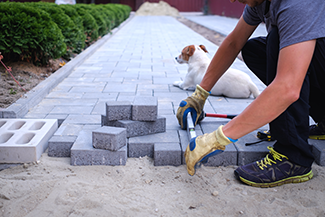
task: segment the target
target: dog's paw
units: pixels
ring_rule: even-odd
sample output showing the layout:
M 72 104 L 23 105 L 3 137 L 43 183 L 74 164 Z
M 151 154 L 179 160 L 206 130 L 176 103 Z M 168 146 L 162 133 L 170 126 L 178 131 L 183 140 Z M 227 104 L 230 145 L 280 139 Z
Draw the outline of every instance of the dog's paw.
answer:
M 193 91 L 197 88 L 193 87 L 184 87 L 183 90 L 192 91 Z
M 182 88 L 183 81 L 175 81 L 173 84 L 173 86 L 179 87 Z

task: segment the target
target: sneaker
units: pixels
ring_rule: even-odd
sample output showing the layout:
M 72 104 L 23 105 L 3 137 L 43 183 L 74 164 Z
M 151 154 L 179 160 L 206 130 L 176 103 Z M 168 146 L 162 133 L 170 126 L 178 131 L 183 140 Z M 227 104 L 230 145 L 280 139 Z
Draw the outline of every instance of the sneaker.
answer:
M 312 139 L 325 140 L 325 124 L 323 122 L 319 122 L 318 124 L 311 125 L 309 128 L 309 138 Z
M 238 167 L 234 172 L 236 177 L 241 181 L 245 183 L 254 187 L 273 187 L 283 185 L 283 184 L 304 182 L 309 180 L 313 177 L 313 173 L 311 168 L 302 167 L 289 161 L 287 157 L 277 152 L 270 146 L 267 148 L 271 151 L 263 159 L 243 166 Z

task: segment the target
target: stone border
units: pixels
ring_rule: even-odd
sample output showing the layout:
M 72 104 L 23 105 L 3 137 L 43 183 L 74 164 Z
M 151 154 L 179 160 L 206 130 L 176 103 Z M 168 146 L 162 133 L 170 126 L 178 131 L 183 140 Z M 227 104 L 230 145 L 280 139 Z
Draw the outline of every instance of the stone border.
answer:
M 54 88 L 68 76 L 70 75 L 74 68 L 78 66 L 96 51 L 100 47 L 112 36 L 117 32 L 127 23 L 135 16 L 134 12 L 131 12 L 129 18 L 122 23 L 116 28 L 113 29 L 110 34 L 105 35 L 105 36 L 98 40 L 93 44 L 81 53 L 71 60 L 65 65 L 58 70 L 27 93 L 21 98 L 5 109 L 0 110 L 0 118 L 22 118 L 28 113 L 29 109 L 35 106 Z

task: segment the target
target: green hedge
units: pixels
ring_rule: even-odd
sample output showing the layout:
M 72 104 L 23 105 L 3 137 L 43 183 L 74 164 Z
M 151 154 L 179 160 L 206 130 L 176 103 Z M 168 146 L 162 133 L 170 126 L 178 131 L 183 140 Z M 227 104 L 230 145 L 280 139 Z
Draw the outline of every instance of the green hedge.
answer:
M 58 6 L 63 10 L 65 14 L 69 16 L 72 21 L 73 21 L 77 28 L 77 31 L 76 46 L 73 51 L 75 53 L 80 53 L 84 48 L 85 47 L 86 35 L 84 30 L 83 21 L 82 17 L 79 15 L 76 9 L 76 8 L 71 5 L 64 5 L 62 4 Z
M 44 11 L 32 7 L 28 4 L 20 3 L 12 3 L 6 2 L 4 3 L 0 3 L 0 23 L 1 27 L 0 36 L 0 51 L 6 59 L 28 61 L 37 64 L 46 64 L 50 58 L 58 58 L 66 53 L 66 45 L 62 33 L 57 24 L 53 22 L 49 14 Z
M 6 60 L 14 61 L 19 60 L 29 61 L 41 65 L 47 64 L 49 59 L 62 57 L 69 59 L 72 53 L 80 53 L 85 47 L 89 45 L 100 37 L 108 33 L 115 27 L 128 18 L 131 10 L 129 6 L 117 4 L 107 4 L 97 5 L 91 4 L 61 5 L 57 5 L 53 3 L 39 2 L 36 3 L 0 2 L 0 51 Z
M 35 3 L 30 3 L 32 6 L 36 8 L 36 7 L 41 9 L 47 12 L 55 23 L 57 24 L 61 31 L 64 37 L 64 42 L 66 43 L 67 47 L 67 52 L 64 58 L 69 59 L 70 59 L 71 54 L 76 50 L 82 50 L 84 41 L 80 42 L 83 38 L 84 33 L 80 31 L 76 25 L 68 15 L 56 4 L 54 3 L 39 2 Z M 78 47 L 78 45 L 80 46 L 82 47 Z

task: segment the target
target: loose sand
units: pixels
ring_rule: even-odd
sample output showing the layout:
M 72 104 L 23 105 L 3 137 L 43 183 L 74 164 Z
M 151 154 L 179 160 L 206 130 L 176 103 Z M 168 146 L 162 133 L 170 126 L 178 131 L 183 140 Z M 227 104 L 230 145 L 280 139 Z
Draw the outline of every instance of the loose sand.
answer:
M 298 184 L 289 184 L 273 188 L 264 189 L 251 187 L 243 184 L 236 180 L 233 174 L 235 166 L 221 167 L 201 167 L 193 177 L 188 175 L 185 166 L 174 167 L 170 166 L 158 167 L 153 165 L 152 159 L 147 157 L 141 158 L 129 158 L 125 166 L 70 166 L 70 158 L 50 158 L 45 152 L 38 163 L 21 165 L 0 171 L 0 216 L 11 217 L 31 216 L 30 217 L 56 216 L 60 217 L 69 216 L 171 216 L 266 216 L 325 216 L 325 168 L 317 165 L 312 166 L 316 177 L 307 182 Z
M 175 17 L 180 16 L 179 13 L 179 12 L 176 8 L 172 7 L 167 3 L 163 1 L 159 1 L 159 3 L 153 3 L 147 2 L 143 3 L 140 7 L 136 12 L 136 15 L 145 16 L 163 16 L 163 15 L 167 16 L 171 16 Z

